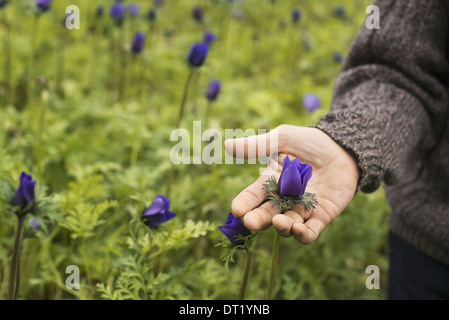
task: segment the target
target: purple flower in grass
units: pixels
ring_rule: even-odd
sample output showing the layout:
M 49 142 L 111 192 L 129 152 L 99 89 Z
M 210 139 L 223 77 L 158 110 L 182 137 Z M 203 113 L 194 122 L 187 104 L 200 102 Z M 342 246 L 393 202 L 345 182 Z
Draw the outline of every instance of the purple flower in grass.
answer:
M 205 31 L 203 38 L 204 42 L 208 45 L 210 45 L 216 40 L 216 36 L 215 33 L 211 32 L 212 31 L 207 31 L 206 33 Z
M 35 206 L 35 189 L 36 181 L 32 181 L 32 176 L 22 172 L 20 178 L 20 182 L 18 187 L 11 201 L 11 205 L 19 208 L 18 213 L 17 211 L 18 216 L 22 217 L 28 213 L 32 212 Z
M 303 105 L 307 110 L 311 112 L 317 109 L 321 106 L 321 101 L 319 97 L 317 95 L 313 94 L 306 94 L 303 98 Z
M 191 47 L 189 52 L 187 56 L 187 59 L 190 64 L 195 67 L 200 67 L 204 62 L 206 58 L 209 48 L 207 44 L 203 43 L 194 43 Z
M 169 220 L 175 217 L 175 213 L 169 211 L 170 201 L 169 199 L 161 195 L 157 195 L 154 200 L 153 204 L 143 212 L 142 217 L 145 224 L 150 227 L 156 227 Z
M 334 61 L 339 63 L 342 62 L 343 58 L 343 57 L 342 53 L 341 53 L 337 51 L 333 53 L 333 57 Z
M 211 80 L 208 87 L 206 91 L 206 98 L 211 101 L 215 100 L 217 97 L 221 89 L 221 82 L 217 80 Z
M 130 3 L 127 8 L 129 12 L 130 12 L 133 17 L 137 17 L 139 13 L 139 6 L 135 3 Z
M 202 7 L 201 6 L 197 6 L 192 9 L 192 17 L 198 22 L 203 22 L 204 16 L 204 11 Z
M 312 175 L 312 165 L 303 163 L 299 159 L 295 159 L 291 161 L 287 155 L 283 160 L 282 171 L 278 183 L 281 197 L 298 197 L 304 194 L 306 189 L 307 184 L 310 179 Z
M 50 7 L 52 2 L 52 0 L 36 0 L 36 6 L 42 11 L 46 11 L 51 8 Z
M 0 9 L 4 7 L 8 4 L 8 0 L 0 0 Z
M 145 33 L 139 31 L 138 33 L 137 31 L 134 37 L 131 49 L 132 49 L 132 52 L 136 53 L 140 53 L 144 49 L 145 43 Z
M 294 9 L 292 12 L 292 21 L 295 22 L 299 21 L 301 17 L 301 11 L 298 9 Z
M 156 10 L 152 8 L 152 9 L 149 10 L 147 14 L 147 17 L 149 21 L 155 21 L 157 16 L 156 11 Z
M 239 237 L 245 237 L 251 234 L 250 230 L 246 228 L 242 221 L 231 213 L 228 214 L 227 220 L 225 225 L 218 227 L 221 232 L 231 241 L 232 245 L 237 246 L 244 244 L 244 240 Z
M 41 229 L 41 225 L 40 221 L 43 219 L 34 217 L 29 221 L 29 229 L 35 231 L 37 231 Z
M 110 14 L 113 19 L 118 22 L 122 22 L 125 17 L 125 15 L 126 11 L 124 6 L 122 3 L 118 2 L 113 5 L 110 10 Z

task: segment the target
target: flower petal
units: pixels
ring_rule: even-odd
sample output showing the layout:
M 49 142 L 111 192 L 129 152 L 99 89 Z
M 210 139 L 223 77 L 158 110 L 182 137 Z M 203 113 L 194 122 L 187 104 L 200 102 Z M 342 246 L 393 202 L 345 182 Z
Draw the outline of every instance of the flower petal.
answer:
M 296 197 L 300 195 L 301 189 L 301 177 L 298 170 L 296 166 L 288 166 L 282 173 L 282 179 L 279 185 L 280 191 L 281 196 Z

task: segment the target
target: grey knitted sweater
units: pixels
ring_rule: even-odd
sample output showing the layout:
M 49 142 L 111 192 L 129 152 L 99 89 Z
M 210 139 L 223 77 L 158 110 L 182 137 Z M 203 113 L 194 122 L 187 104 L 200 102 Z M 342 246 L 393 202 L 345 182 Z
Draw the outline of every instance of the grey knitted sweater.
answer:
M 374 2 L 380 8 L 380 29 L 367 29 L 364 24 L 352 45 L 342 69 L 335 83 L 331 109 L 316 125 L 355 157 L 361 173 L 358 189 L 364 192 L 373 192 L 385 181 L 386 195 L 392 209 L 389 225 L 392 231 L 413 246 L 442 263 L 449 265 L 449 62 L 448 54 L 449 0 L 385 0 Z

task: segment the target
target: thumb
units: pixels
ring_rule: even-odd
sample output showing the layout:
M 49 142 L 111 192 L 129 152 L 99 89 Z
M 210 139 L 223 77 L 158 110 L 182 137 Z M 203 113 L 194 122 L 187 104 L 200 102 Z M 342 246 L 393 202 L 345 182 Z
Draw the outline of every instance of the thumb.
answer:
M 224 145 L 225 151 L 230 155 L 237 158 L 246 158 L 244 159 L 254 158 L 272 155 L 280 152 L 279 137 L 279 131 L 277 127 L 269 132 L 264 134 L 249 136 L 250 137 L 231 139 L 225 140 Z

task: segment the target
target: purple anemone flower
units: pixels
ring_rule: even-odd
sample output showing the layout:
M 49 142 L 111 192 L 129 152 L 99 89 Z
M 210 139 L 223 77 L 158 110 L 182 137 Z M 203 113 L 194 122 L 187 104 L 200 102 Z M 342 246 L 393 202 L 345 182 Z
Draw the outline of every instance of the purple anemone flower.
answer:
M 206 33 L 205 31 L 203 38 L 204 42 L 208 45 L 210 45 L 216 40 L 216 36 L 215 33 L 211 32 L 212 31 L 207 31 Z
M 221 232 L 231 241 L 232 245 L 237 246 L 245 244 L 242 239 L 237 239 L 240 237 L 245 237 L 251 234 L 250 230 L 246 228 L 242 221 L 231 213 L 228 214 L 227 220 L 225 225 L 218 227 Z
M 151 21 L 155 21 L 157 16 L 156 11 L 156 10 L 152 8 L 152 9 L 149 10 L 147 14 L 147 18 Z
M 35 189 L 36 181 L 32 181 L 32 176 L 22 172 L 20 178 L 20 182 L 18 187 L 11 201 L 11 205 L 20 208 L 19 216 L 22 216 L 33 211 L 35 202 Z
M 203 43 L 194 43 L 191 47 L 189 52 L 187 56 L 187 59 L 190 64 L 195 67 L 200 67 L 204 62 L 206 58 L 209 48 L 207 44 Z
M 307 110 L 311 112 L 317 109 L 321 106 L 321 101 L 319 97 L 317 95 L 313 94 L 306 94 L 303 98 L 303 105 Z
M 125 15 L 126 11 L 124 6 L 122 3 L 118 2 L 113 5 L 110 10 L 110 14 L 113 19 L 119 22 L 121 22 L 125 17 Z
M 136 53 L 140 53 L 144 49 L 145 43 L 145 33 L 140 31 L 138 33 L 137 31 L 134 37 L 131 49 L 132 49 L 132 52 Z
M 208 100 L 212 101 L 216 99 L 221 89 L 221 85 L 220 81 L 216 80 L 211 80 L 208 87 L 206 91 L 206 96 Z
M 312 165 L 303 163 L 299 159 L 295 159 L 291 161 L 287 155 L 283 160 L 282 171 L 278 183 L 280 191 L 280 195 L 283 197 L 298 197 L 304 194 L 307 184 L 310 179 L 312 175 Z
M 46 11 L 51 8 L 50 7 L 52 2 L 52 0 L 36 0 L 36 6 L 42 11 Z
M 133 17 L 137 17 L 139 13 L 139 6 L 135 3 L 130 3 L 127 8 L 129 12 L 130 12 Z
M 204 16 L 204 11 L 202 7 L 201 6 L 197 6 L 192 9 L 192 17 L 198 22 L 203 22 Z
M 169 199 L 161 195 L 157 195 L 154 200 L 153 204 L 143 212 L 142 217 L 145 224 L 150 227 L 156 227 L 169 220 L 175 217 L 177 215 L 174 213 L 169 211 L 170 201 Z
M 343 57 L 342 53 L 338 52 L 334 52 L 333 57 L 334 61 L 339 63 L 342 62 L 343 58 Z
M 295 22 L 299 21 L 301 17 L 301 11 L 298 9 L 294 9 L 292 12 L 292 21 Z

